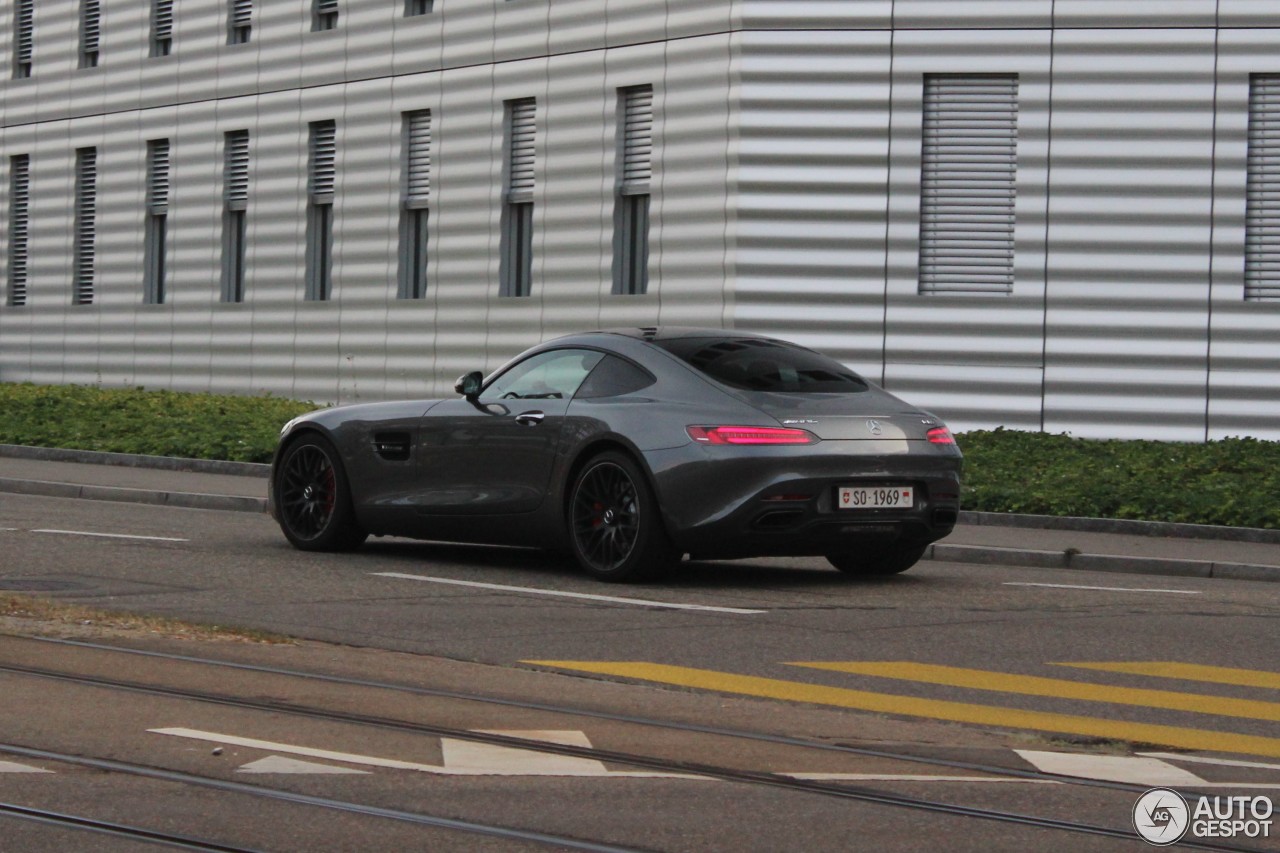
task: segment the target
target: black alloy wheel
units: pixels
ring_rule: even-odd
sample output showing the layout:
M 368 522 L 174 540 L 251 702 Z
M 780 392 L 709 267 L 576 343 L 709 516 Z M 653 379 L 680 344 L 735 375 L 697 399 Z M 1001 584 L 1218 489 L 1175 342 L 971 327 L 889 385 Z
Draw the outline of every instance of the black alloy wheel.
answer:
M 355 521 L 344 471 L 337 453 L 330 442 L 317 435 L 307 435 L 291 443 L 286 450 L 277 470 L 274 496 L 281 528 L 291 543 L 299 549 L 318 551 L 342 551 L 357 547 L 368 536 Z
M 899 574 L 914 566 L 922 557 L 928 545 L 906 544 L 895 544 L 891 545 L 869 545 L 864 550 L 828 554 L 826 558 L 830 564 L 843 573 L 853 576 L 875 577 Z
M 651 579 L 666 570 L 677 561 L 663 528 L 655 500 L 641 472 L 632 460 L 622 453 L 610 451 L 593 458 L 578 473 L 571 490 L 569 505 L 569 531 L 572 552 L 579 563 L 589 574 L 601 580 L 623 582 Z

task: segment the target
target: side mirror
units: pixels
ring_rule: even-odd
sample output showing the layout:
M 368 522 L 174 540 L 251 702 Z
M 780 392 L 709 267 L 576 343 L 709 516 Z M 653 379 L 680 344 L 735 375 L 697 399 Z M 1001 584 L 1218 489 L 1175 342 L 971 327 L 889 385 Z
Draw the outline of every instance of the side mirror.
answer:
M 474 371 L 461 376 L 455 383 L 454 390 L 459 394 L 469 400 L 473 400 L 479 396 L 483 382 L 483 374 L 478 371 Z

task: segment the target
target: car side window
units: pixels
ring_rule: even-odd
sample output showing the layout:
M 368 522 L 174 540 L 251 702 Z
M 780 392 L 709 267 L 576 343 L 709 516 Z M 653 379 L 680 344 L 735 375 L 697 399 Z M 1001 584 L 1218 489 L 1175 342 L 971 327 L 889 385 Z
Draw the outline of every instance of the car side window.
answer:
M 578 390 L 576 399 L 595 399 L 613 397 L 635 392 L 653 384 L 657 381 L 650 373 L 626 360 L 612 355 L 605 357 L 595 368 Z
M 490 383 L 480 396 L 480 403 L 491 403 L 514 399 L 570 399 L 587 376 L 603 357 L 602 353 L 588 350 L 566 349 L 539 353 L 513 366 Z

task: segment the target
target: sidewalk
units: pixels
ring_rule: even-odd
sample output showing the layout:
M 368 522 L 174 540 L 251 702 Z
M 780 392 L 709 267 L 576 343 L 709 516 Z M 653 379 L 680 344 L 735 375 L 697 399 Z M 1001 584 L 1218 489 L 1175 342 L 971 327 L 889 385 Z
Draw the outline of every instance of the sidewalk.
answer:
M 964 512 L 953 534 L 930 547 L 925 558 L 943 561 L 1161 575 L 1280 582 L 1280 532 L 1086 519 L 1061 519 Z M 28 448 L 0 445 L 0 492 L 132 502 L 201 509 L 265 512 L 268 466 Z

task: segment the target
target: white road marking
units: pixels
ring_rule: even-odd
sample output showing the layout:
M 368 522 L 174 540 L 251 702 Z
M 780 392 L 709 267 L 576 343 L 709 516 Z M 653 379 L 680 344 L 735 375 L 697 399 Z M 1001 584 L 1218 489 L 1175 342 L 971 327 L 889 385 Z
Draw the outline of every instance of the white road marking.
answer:
M 971 783 L 975 782 L 1053 784 L 1064 784 L 1058 780 L 1036 779 L 1020 777 L 976 776 L 948 776 L 897 774 L 812 773 L 785 773 L 780 775 L 802 780 L 821 781 L 863 781 L 886 782 L 956 782 Z
M 651 607 L 682 610 L 739 614 L 759 614 L 769 612 L 764 610 L 749 609 L 666 602 L 535 588 L 503 585 L 393 572 L 370 573 L 375 576 L 394 578 L 507 592 L 521 593 Z
M 1222 766 L 1261 769 L 1280 770 L 1280 764 L 1267 763 L 1184 755 L 1175 753 L 1149 752 L 1144 752 L 1140 755 L 1161 759 L 1174 760 L 1187 763 L 1198 763 Z
M 186 542 L 191 540 L 183 538 L 164 537 L 107 533 L 83 531 L 54 529 L 34 529 L 29 532 L 36 533 L 81 536 L 92 537 L 134 540 L 176 542 Z
M 273 755 L 244 765 L 237 769 L 236 773 L 265 774 L 345 774 L 368 775 L 368 771 L 330 765 L 325 765 Z
M 44 774 L 54 772 L 47 770 L 14 762 L 4 761 L 0 761 L 0 773 L 27 773 Z
M 1026 750 L 1013 750 L 1021 757 L 1043 772 L 1086 779 L 1153 786 L 1197 786 L 1205 781 L 1195 774 L 1152 757 L 1140 756 L 1119 756 L 1050 752 Z
M 467 744 L 477 749 L 461 752 L 446 746 L 451 739 L 441 739 L 447 764 L 438 766 L 307 747 L 184 728 L 148 729 L 152 733 L 328 760 L 357 765 L 424 772 L 445 775 L 497 775 L 588 776 L 618 778 L 669 778 L 700 779 L 705 777 L 665 773 L 609 771 L 600 762 L 500 746 Z M 493 732 L 510 736 L 525 737 L 525 732 Z M 454 758 L 463 763 L 456 767 L 449 765 L 451 751 Z M 590 746 L 584 735 L 580 740 Z M 548 734 L 542 731 L 527 734 Z
M 1160 593 L 1194 595 L 1202 594 L 1200 591 L 1169 589 L 1123 588 L 1043 583 L 1019 582 L 1004 582 L 1003 585 L 1014 586 L 1037 587 L 1060 589 L 1149 593 Z

